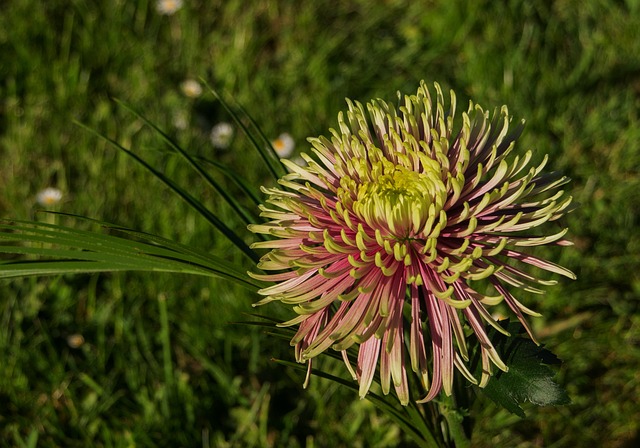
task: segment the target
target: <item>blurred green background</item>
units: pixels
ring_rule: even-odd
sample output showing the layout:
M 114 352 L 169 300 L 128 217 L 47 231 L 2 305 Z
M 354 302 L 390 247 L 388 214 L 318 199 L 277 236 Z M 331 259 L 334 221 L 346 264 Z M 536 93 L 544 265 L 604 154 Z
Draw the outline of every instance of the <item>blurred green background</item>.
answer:
M 142 123 L 111 101 L 115 97 L 136 106 L 192 153 L 224 162 L 256 185 L 269 178 L 244 137 L 237 134 L 228 150 L 214 149 L 208 135 L 213 124 L 231 120 L 209 94 L 190 99 L 179 87 L 186 78 L 201 78 L 243 104 L 270 139 L 286 131 L 296 139 L 298 152 L 309 149 L 305 137 L 328 133 L 347 97 L 362 101 L 377 97 L 393 101 L 397 92 L 414 93 L 421 79 L 456 90 L 460 110 L 471 99 L 488 109 L 507 104 L 512 114 L 528 123 L 518 148 L 550 156 L 549 166 L 573 178 L 568 188 L 580 207 L 566 218 L 575 246 L 563 251 L 540 251 L 576 272 L 578 282 L 562 281 L 544 296 L 523 296 L 524 303 L 545 315 L 534 322 L 542 341 L 565 362 L 556 377 L 574 399 L 572 405 L 556 408 L 526 407 L 528 418 L 520 420 L 481 397 L 470 412 L 476 423 L 472 444 L 478 447 L 632 447 L 640 443 L 640 240 L 638 231 L 640 203 L 640 3 L 636 0 L 468 1 L 188 1 L 173 15 L 158 14 L 155 1 L 7 0 L 1 5 L 0 22 L 0 218 L 53 219 L 37 213 L 36 192 L 50 186 L 63 190 L 64 198 L 57 210 L 85 215 L 158 234 L 222 254 L 242 265 L 241 255 L 145 171 L 72 122 L 78 120 L 130 147 L 176 178 L 231 223 L 235 218 Z M 181 276 L 104 274 L 0 282 L 0 446 L 292 446 L 406 447 L 410 443 L 388 419 L 350 391 L 317 378 L 303 391 L 301 374 L 273 364 L 271 357 L 293 359 L 289 344 L 233 322 L 245 319 L 256 298 L 229 284 Z M 259 311 L 286 316 L 276 305 Z M 344 367 L 325 365 L 344 377 Z

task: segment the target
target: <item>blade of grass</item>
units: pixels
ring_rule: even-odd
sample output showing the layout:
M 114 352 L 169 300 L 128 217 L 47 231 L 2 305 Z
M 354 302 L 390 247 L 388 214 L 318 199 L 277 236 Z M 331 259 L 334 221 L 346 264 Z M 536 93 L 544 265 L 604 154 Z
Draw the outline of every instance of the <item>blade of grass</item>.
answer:
M 230 241 L 255 263 L 259 262 L 259 256 L 233 231 L 199 201 L 194 197 L 161 172 L 150 166 L 147 162 L 137 155 L 110 138 L 77 121 L 76 123 L 93 134 L 102 139 L 131 157 L 166 185 L 222 233 Z
M 174 380 L 171 353 L 171 346 L 167 305 L 167 297 L 163 294 L 158 295 L 158 303 L 159 307 L 161 328 L 160 333 L 160 337 L 162 348 L 163 369 L 166 388 L 163 395 L 162 408 L 164 415 L 168 420 L 171 416 L 170 405 L 169 403 L 170 395 L 174 393 Z
M 278 166 L 283 170 L 283 174 L 286 174 L 286 168 L 281 161 L 274 148 L 271 142 L 263 132 L 259 125 L 240 103 L 235 102 L 235 105 L 245 116 L 264 142 L 266 147 L 261 147 L 273 160 L 277 162 Z
M 219 171 L 223 175 L 231 180 L 238 188 L 242 190 L 245 194 L 256 206 L 261 204 L 262 202 L 258 196 L 257 192 L 251 189 L 248 184 L 244 180 L 237 176 L 235 172 L 224 165 L 212 160 L 199 156 L 192 156 L 194 159 L 211 165 Z
M 259 321 L 249 321 L 233 322 L 236 324 L 243 324 L 265 328 L 265 334 L 289 341 L 296 333 L 295 329 L 291 327 L 277 327 L 276 325 L 281 322 L 277 319 L 257 313 L 245 313 L 248 315 L 260 319 Z M 411 401 L 407 406 L 402 408 L 405 413 L 409 416 L 411 421 L 418 433 L 433 434 L 434 432 L 425 416 L 420 410 L 417 403 Z M 321 354 L 343 362 L 342 355 L 336 351 L 328 351 Z M 357 357 L 357 351 L 349 348 L 350 357 Z M 375 381 L 379 383 L 380 379 L 377 371 L 374 377 Z M 357 391 L 357 387 L 353 384 L 347 382 L 349 387 Z M 300 364 L 295 363 L 295 367 L 301 368 Z M 312 373 L 316 373 L 315 369 Z
M 211 177 L 196 160 L 185 151 L 172 139 L 163 131 L 143 115 L 128 104 L 118 99 L 113 99 L 117 104 L 123 107 L 134 115 L 155 131 L 162 139 L 167 144 L 175 151 L 203 178 L 207 184 L 215 190 L 225 201 L 242 219 L 247 225 L 255 223 L 249 214 L 242 207 L 238 201 L 234 198 Z
M 423 433 L 412 424 L 401 411 L 389 403 L 382 397 L 370 391 L 365 397 L 388 416 L 394 420 L 403 430 L 406 434 L 410 436 L 417 446 L 428 448 L 436 448 L 441 447 L 431 432 Z M 322 371 L 316 369 L 311 372 L 317 376 L 328 379 L 344 386 L 358 393 L 358 386 L 352 382 L 343 379 Z M 300 364 L 278 359 L 273 359 L 274 362 L 282 365 L 306 372 L 307 367 Z
M 157 243 L 163 239 L 143 241 L 40 222 L 14 221 L 9 224 L 0 222 L 0 253 L 34 255 L 52 259 L 5 261 L 0 264 L 0 276 L 5 278 L 28 275 L 46 275 L 68 273 L 135 270 L 182 273 L 222 277 L 233 281 L 254 290 L 263 286 L 228 262 L 209 254 L 202 254 L 173 242 L 170 247 L 164 247 Z M 14 243 L 38 244 L 38 246 L 22 246 Z
M 119 225 L 98 220 L 74 214 L 58 212 L 46 212 L 53 214 L 90 222 L 112 231 L 123 233 L 128 236 L 137 238 L 147 243 L 152 243 L 157 247 L 164 249 L 171 250 L 185 256 L 188 255 L 193 258 L 193 263 L 206 265 L 210 261 L 215 260 L 222 261 L 208 252 L 201 251 L 194 248 L 163 237 L 145 232 L 124 227 Z M 229 263 L 225 262 L 230 270 L 230 272 L 234 272 L 239 275 L 244 275 L 244 271 L 239 270 Z M 251 283 L 259 287 L 264 287 L 265 283 L 255 280 Z
M 272 149 L 269 152 L 265 147 L 271 148 L 269 140 L 264 135 L 248 113 L 241 108 L 240 109 L 244 116 L 248 118 L 249 122 L 257 129 L 261 137 L 266 143 L 264 145 L 259 143 L 249 130 L 249 129 L 243 122 L 241 118 L 229 104 L 223 99 L 221 95 L 204 80 L 201 80 L 205 85 L 222 105 L 241 129 L 256 149 L 265 163 L 275 181 L 287 173 L 281 162 L 275 157 L 275 153 Z

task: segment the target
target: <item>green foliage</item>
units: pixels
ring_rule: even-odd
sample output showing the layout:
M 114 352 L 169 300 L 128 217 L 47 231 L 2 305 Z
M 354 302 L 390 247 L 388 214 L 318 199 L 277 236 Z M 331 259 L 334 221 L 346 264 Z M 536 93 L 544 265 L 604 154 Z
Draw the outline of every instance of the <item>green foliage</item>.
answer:
M 505 328 L 512 336 L 507 336 L 492 328 L 489 332 L 489 336 L 501 357 L 509 368 L 508 372 L 499 372 L 492 377 L 486 387 L 480 390 L 498 404 L 513 413 L 524 418 L 525 413 L 520 406 L 521 403 L 528 402 L 540 406 L 564 405 L 569 404 L 570 400 L 566 393 L 553 379 L 556 373 L 547 366 L 560 364 L 560 360 L 551 352 L 537 345 L 527 337 L 521 324 L 512 323 Z
M 179 273 L 221 277 L 255 290 L 260 284 L 252 280 L 234 266 L 217 257 L 160 237 L 101 222 L 101 226 L 125 236 L 102 234 L 96 231 L 87 231 L 45 223 L 21 221 L 15 221 L 8 223 L 0 223 L 0 252 L 15 255 L 33 255 L 38 257 L 0 262 L 0 278 L 7 278 L 34 275 L 45 275 L 102 272 L 131 271 L 149 271 Z
M 159 235 L 249 270 L 251 263 L 227 238 L 128 155 L 72 123 L 78 121 L 103 134 L 179 183 L 180 188 L 212 211 L 237 234 L 244 235 L 245 222 L 170 145 L 112 98 L 119 98 L 141 111 L 194 159 L 211 161 L 209 174 L 248 213 L 255 213 L 255 201 L 227 174 L 235 170 L 247 185 L 272 184 L 271 170 L 249 140 L 237 134 L 229 151 L 213 149 L 207 137 L 212 124 L 232 120 L 216 97 L 187 98 L 178 90 L 181 80 L 200 77 L 244 106 L 269 138 L 288 130 L 305 151 L 304 137 L 327 133 L 347 97 L 365 101 L 376 96 L 392 101 L 396 90 L 411 91 L 422 78 L 457 90 L 460 105 L 469 97 L 486 107 L 508 104 L 513 115 L 528 120 L 519 148 L 550 154 L 550 167 L 563 171 L 574 180 L 568 187 L 580 205 L 566 220 L 576 247 L 551 256 L 578 274 L 578 282 L 562 282 L 543 297 L 524 295 L 518 298 L 546 316 L 533 322 L 541 341 L 564 361 L 557 378 L 572 399 L 572 404 L 551 409 L 522 405 L 528 416 L 523 421 L 482 396 L 469 412 L 475 423 L 472 446 L 605 446 L 620 447 L 636 445 L 640 432 L 639 350 L 640 236 L 638 232 L 640 203 L 638 100 L 640 92 L 640 12 L 637 2 L 559 0 L 554 2 L 385 1 L 381 2 L 184 1 L 185 7 L 173 16 L 158 16 L 153 1 L 4 1 L 0 24 L 0 218 L 14 220 L 37 219 L 46 224 L 67 224 L 63 216 L 36 213 L 35 192 L 48 185 L 62 189 L 66 199 L 55 209 Z M 265 338 L 258 329 L 229 325 L 257 299 L 241 286 L 201 276 L 142 274 L 96 274 L 0 282 L 0 440 L 15 446 L 310 446 L 403 446 L 408 440 L 394 424 L 347 389 L 322 380 L 301 391 L 302 376 L 269 360 L 292 358 L 290 347 L 277 338 Z M 343 375 L 342 367 L 329 365 L 329 374 Z M 94 224 L 81 222 L 73 229 L 88 230 Z M 189 127 L 176 126 L 176 117 L 187 120 Z M 275 306 L 275 318 L 288 318 Z M 1 254 L 4 263 L 14 255 Z

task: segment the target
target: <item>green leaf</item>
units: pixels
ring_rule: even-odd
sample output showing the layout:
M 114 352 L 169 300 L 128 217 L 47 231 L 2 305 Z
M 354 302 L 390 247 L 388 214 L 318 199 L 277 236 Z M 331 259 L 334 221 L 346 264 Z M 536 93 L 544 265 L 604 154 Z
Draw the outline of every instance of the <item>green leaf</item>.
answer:
M 286 169 L 271 146 L 271 144 L 252 117 L 242 106 L 235 104 L 240 113 L 235 111 L 229 103 L 223 99 L 220 93 L 213 88 L 204 80 L 202 80 L 205 85 L 230 115 L 243 132 L 251 142 L 253 146 L 258 152 L 274 179 L 276 181 L 286 173 Z M 258 138 L 254 137 L 249 128 L 245 123 L 247 120 L 251 126 L 259 134 Z M 259 140 L 263 140 L 261 144 Z
M 64 226 L 40 222 L 0 220 L 0 253 L 17 255 L 22 257 L 0 262 L 0 278 L 7 278 L 32 275 L 49 275 L 98 272 L 130 271 L 134 270 L 181 273 L 225 278 L 253 290 L 260 288 L 263 284 L 251 278 L 231 263 L 215 256 L 161 237 L 90 219 L 71 215 L 67 215 L 99 224 L 104 229 L 110 230 L 107 234 L 96 231 L 87 231 Z
M 260 199 L 258 194 L 247 181 L 243 179 L 236 173 L 228 167 L 213 160 L 197 155 L 190 156 L 199 162 L 210 165 L 214 168 L 221 174 L 233 182 L 252 202 L 256 207 L 262 204 L 262 200 Z
M 259 257 L 257 253 L 250 248 L 248 244 L 200 201 L 163 173 L 157 170 L 150 165 L 143 159 L 114 140 L 79 122 L 77 124 L 121 151 L 129 156 L 135 161 L 141 165 L 167 186 L 211 224 L 215 227 L 230 241 L 255 263 L 259 261 Z
M 169 147 L 183 158 L 204 180 L 208 186 L 215 190 L 244 222 L 248 225 L 256 222 L 246 210 L 241 206 L 240 202 L 212 177 L 209 174 L 197 160 L 197 159 L 191 156 L 163 131 L 157 126 L 143 115 L 125 102 L 115 99 L 116 103 L 120 105 L 140 119 L 156 133 Z
M 555 372 L 547 366 L 560 364 L 561 362 L 553 353 L 543 347 L 539 346 L 526 336 L 522 336 L 525 332 L 523 327 L 517 322 L 512 322 L 506 327 L 512 336 L 506 336 L 493 329 L 489 330 L 489 336 L 501 357 L 509 368 L 508 372 L 499 372 L 492 377 L 485 388 L 480 390 L 499 405 L 522 418 L 526 416 L 520 404 L 528 401 L 538 406 L 563 405 L 571 403 L 567 393 L 553 379 Z

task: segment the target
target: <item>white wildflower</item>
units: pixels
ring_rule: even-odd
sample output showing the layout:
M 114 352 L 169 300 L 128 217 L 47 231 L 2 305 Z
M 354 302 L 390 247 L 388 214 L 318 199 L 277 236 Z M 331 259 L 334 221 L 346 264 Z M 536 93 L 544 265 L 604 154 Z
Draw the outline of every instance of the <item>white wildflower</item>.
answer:
M 51 206 L 56 204 L 60 202 L 63 196 L 62 192 L 56 188 L 49 187 L 39 191 L 36 197 L 36 200 L 40 205 L 45 206 Z
M 272 141 L 271 144 L 275 151 L 278 156 L 282 158 L 288 158 L 293 152 L 295 148 L 295 142 L 291 135 L 287 133 L 283 133 L 278 136 L 278 138 Z
M 183 4 L 182 0 L 158 0 L 156 3 L 156 9 L 159 14 L 166 15 L 172 15 L 180 9 L 182 8 Z
M 222 122 L 215 125 L 212 129 L 210 135 L 210 139 L 214 147 L 218 148 L 223 149 L 227 148 L 231 142 L 234 134 L 234 128 L 230 123 Z
M 184 95 L 190 98 L 195 98 L 199 97 L 202 93 L 203 89 L 199 82 L 193 79 L 187 79 L 181 83 L 180 87 Z

